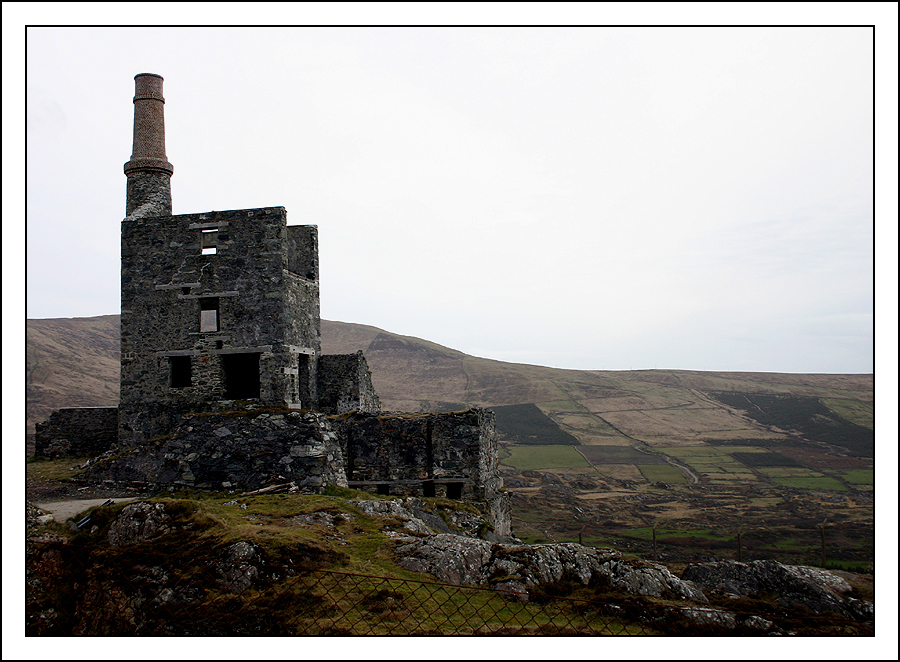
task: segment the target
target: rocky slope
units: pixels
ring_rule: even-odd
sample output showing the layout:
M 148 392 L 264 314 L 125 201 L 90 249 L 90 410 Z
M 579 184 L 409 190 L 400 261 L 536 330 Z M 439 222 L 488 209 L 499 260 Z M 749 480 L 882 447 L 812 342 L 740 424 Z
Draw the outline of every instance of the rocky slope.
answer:
M 141 501 L 98 507 L 69 521 L 67 527 L 49 522 L 32 508 L 28 513 L 26 633 L 31 634 L 237 634 L 360 633 L 359 625 L 404 620 L 403 631 L 419 632 L 421 614 L 411 606 L 417 590 L 429 590 L 427 580 L 494 589 L 500 611 L 504 600 L 543 609 L 549 599 L 566 598 L 600 613 L 614 613 L 618 622 L 632 622 L 644 632 L 773 634 L 790 632 L 864 634 L 872 630 L 873 604 L 857 598 L 849 583 L 827 571 L 768 562 L 752 564 L 724 563 L 691 565 L 679 579 L 663 565 L 625 557 L 616 551 L 571 544 L 528 545 L 486 534 L 478 513 L 464 504 L 432 499 L 372 499 L 346 489 L 341 496 L 277 495 Z M 443 608 L 452 613 L 472 597 L 443 589 L 444 607 L 422 605 L 428 614 Z M 325 604 L 322 596 L 335 596 L 340 589 L 345 599 Z M 371 584 L 374 574 L 383 588 L 374 592 L 361 583 Z M 341 583 L 319 592 L 332 579 Z M 448 616 L 444 628 L 458 628 Z

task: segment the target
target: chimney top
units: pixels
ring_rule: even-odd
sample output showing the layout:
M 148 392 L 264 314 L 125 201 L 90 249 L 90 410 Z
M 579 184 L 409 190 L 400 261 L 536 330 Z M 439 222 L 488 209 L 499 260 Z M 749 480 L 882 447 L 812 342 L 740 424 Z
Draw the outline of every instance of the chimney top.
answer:
M 143 73 L 135 75 L 133 150 L 131 158 L 123 167 L 128 180 L 126 214 L 130 216 L 138 209 L 142 215 L 171 215 L 171 196 L 169 179 L 173 172 L 173 166 L 167 159 L 165 148 L 163 77 L 157 74 Z

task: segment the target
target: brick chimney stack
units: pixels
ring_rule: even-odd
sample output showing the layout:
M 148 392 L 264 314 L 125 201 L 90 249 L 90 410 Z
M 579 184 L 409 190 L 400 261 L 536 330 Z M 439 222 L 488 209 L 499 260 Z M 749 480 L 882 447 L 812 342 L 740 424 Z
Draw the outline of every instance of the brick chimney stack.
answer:
M 164 100 L 162 93 L 163 77 L 156 74 L 143 73 L 135 75 L 133 150 L 130 160 L 123 167 L 127 177 L 126 216 L 130 218 L 171 215 L 172 211 L 170 180 L 173 170 L 172 164 L 168 162 L 165 151 Z

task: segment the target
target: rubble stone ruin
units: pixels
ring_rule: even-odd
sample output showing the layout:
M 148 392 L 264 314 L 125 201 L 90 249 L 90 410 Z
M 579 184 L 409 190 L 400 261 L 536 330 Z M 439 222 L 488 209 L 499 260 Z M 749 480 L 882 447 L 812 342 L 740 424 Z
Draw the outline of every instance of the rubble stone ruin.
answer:
M 119 407 L 59 409 L 35 430 L 37 456 L 93 454 L 114 448 L 118 456 L 91 468 L 94 478 L 173 487 L 255 489 L 288 478 L 302 487 L 319 488 L 331 483 L 383 493 L 470 499 L 487 502 L 498 535 L 509 534 L 508 506 L 501 493 L 493 413 L 482 409 L 440 414 L 383 414 L 363 353 L 322 356 L 320 345 L 318 229 L 315 225 L 288 226 L 286 209 L 277 207 L 172 215 L 171 178 L 174 170 L 165 153 L 163 77 L 145 72 L 135 76 L 133 151 L 123 170 L 127 178 L 126 215 L 121 224 L 121 364 Z

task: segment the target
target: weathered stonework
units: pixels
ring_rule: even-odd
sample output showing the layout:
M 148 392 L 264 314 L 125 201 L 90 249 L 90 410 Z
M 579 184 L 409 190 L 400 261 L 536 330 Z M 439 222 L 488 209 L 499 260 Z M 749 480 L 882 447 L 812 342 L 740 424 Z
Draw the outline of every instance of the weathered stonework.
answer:
M 167 435 L 124 453 L 119 457 L 90 467 L 79 479 L 92 482 L 107 481 L 117 484 L 135 484 L 154 489 L 173 487 L 221 490 L 254 490 L 273 484 L 293 482 L 297 488 L 316 491 L 329 484 L 347 486 L 338 436 L 330 430 L 324 415 L 310 412 L 261 412 L 257 410 L 206 415 L 189 415 Z
M 317 275 L 317 265 L 309 260 L 317 251 L 315 226 L 306 226 L 302 232 L 288 232 L 284 208 L 271 208 L 127 219 L 122 224 L 122 359 L 120 397 L 121 416 L 120 437 L 124 445 L 140 443 L 164 431 L 150 422 L 135 426 L 148 405 L 163 403 L 177 411 L 208 411 L 213 403 L 227 399 L 310 408 L 317 406 L 315 374 L 320 353 L 319 284 L 305 275 Z M 304 274 L 289 272 L 288 264 Z
M 420 496 L 482 501 L 488 504 L 491 519 L 499 535 L 510 535 L 510 506 L 498 472 L 499 457 L 493 412 L 480 408 L 458 412 L 378 415 L 355 412 L 346 416 L 333 417 L 332 423 L 342 443 L 348 484 L 352 487 L 387 495 Z
M 319 397 L 319 409 L 326 413 L 335 414 L 343 412 L 356 411 L 370 413 L 381 411 L 381 404 L 371 380 L 371 374 L 362 351 L 353 354 L 341 355 L 322 355 L 319 360 L 317 389 Z
M 57 440 L 54 452 L 102 453 L 115 445 L 118 455 L 90 467 L 82 478 L 150 486 L 253 490 L 276 482 L 291 483 L 298 489 L 320 490 L 326 485 L 354 486 L 382 493 L 472 500 L 484 503 L 498 535 L 509 535 L 509 504 L 501 490 L 493 413 L 478 409 L 456 413 L 378 415 L 381 407 L 363 353 L 323 356 L 320 347 L 318 232 L 316 225 L 288 226 L 285 208 L 277 207 L 172 215 L 170 180 L 173 170 L 165 154 L 162 76 L 139 73 L 135 78 L 133 154 L 124 169 L 127 177 L 126 217 L 121 224 L 121 370 L 117 442 L 109 431 L 116 420 L 104 419 L 104 435 L 95 434 L 96 414 L 64 414 L 37 429 Z
M 116 407 L 84 407 L 82 408 L 64 408 L 53 412 L 48 421 L 36 424 L 35 449 L 35 456 L 41 458 L 96 456 L 103 453 L 115 444 L 117 436 L 117 421 L 118 411 Z

